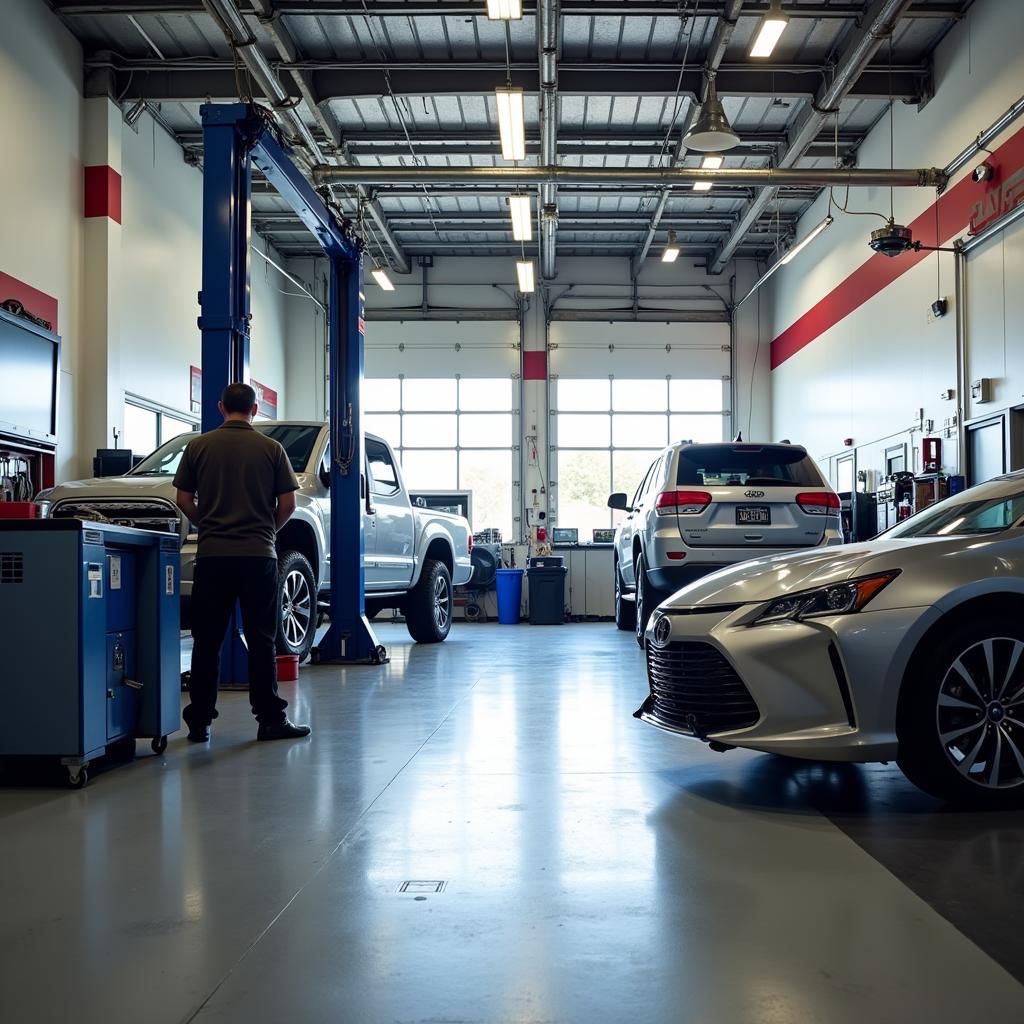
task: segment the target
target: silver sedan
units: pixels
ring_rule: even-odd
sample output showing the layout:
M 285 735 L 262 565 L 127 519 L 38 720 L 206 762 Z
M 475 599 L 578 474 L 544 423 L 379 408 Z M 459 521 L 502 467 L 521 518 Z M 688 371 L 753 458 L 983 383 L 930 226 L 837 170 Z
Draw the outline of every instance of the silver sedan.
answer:
M 1016 804 L 1024 794 L 1024 472 L 997 478 L 935 504 L 871 542 L 756 559 L 718 572 L 684 588 L 657 608 L 644 635 L 650 693 L 635 717 L 666 730 L 704 740 L 717 750 L 740 747 L 810 759 L 863 762 L 896 760 L 911 781 L 939 798 L 991 805 Z

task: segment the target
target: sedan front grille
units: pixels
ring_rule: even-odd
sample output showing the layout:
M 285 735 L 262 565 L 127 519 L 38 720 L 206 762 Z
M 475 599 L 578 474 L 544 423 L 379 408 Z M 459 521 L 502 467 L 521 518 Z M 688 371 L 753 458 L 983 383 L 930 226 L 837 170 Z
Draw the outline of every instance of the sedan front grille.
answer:
M 758 721 L 759 711 L 750 693 L 731 665 L 717 649 L 704 642 L 682 641 L 659 647 L 649 643 L 647 647 L 647 663 L 651 694 L 650 713 L 665 724 L 700 736 L 749 727 Z
M 180 518 L 175 508 L 169 502 L 155 501 L 138 501 L 119 499 L 94 499 L 86 501 L 63 501 L 55 505 L 51 514 L 53 518 L 79 518 L 110 522 L 123 526 L 177 535 L 180 531 Z

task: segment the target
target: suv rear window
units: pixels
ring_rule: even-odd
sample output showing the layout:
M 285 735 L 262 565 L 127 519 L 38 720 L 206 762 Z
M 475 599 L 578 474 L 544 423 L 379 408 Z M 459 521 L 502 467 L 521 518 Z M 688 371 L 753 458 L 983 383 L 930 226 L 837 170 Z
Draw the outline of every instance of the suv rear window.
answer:
M 731 486 L 756 485 L 761 487 L 784 486 L 800 486 L 821 487 L 825 484 L 813 460 L 801 449 L 770 445 L 711 444 L 690 447 L 680 452 L 677 475 L 677 485 Z

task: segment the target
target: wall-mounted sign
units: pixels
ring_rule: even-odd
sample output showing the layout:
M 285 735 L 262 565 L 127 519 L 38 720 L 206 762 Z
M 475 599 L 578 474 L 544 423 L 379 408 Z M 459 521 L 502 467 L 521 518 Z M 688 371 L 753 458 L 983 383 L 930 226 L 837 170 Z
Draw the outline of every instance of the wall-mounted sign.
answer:
M 969 232 L 973 235 L 998 220 L 1024 201 L 1024 168 L 1020 168 L 1000 181 L 997 176 L 993 184 L 975 204 L 971 213 Z
M 202 387 L 202 372 L 200 368 L 195 366 L 190 366 L 190 381 L 189 385 L 190 403 L 190 408 L 191 412 L 197 414 L 201 413 Z
M 258 406 L 258 417 L 276 420 L 278 415 L 278 391 L 261 384 L 255 380 L 250 379 L 250 383 L 256 393 L 256 398 Z

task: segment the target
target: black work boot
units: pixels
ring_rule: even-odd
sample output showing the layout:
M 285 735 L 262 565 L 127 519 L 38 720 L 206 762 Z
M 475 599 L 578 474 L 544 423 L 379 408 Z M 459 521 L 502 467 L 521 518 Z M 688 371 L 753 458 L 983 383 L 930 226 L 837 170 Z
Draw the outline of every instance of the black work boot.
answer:
M 296 725 L 286 718 L 282 722 L 274 724 L 262 723 L 258 727 L 257 740 L 266 741 L 301 738 L 310 735 L 312 729 L 306 725 Z
M 210 728 L 209 723 L 195 720 L 193 715 L 190 714 L 191 706 L 185 708 L 182 715 L 183 719 L 189 728 L 187 738 L 190 742 L 197 743 L 209 742 L 210 738 Z

